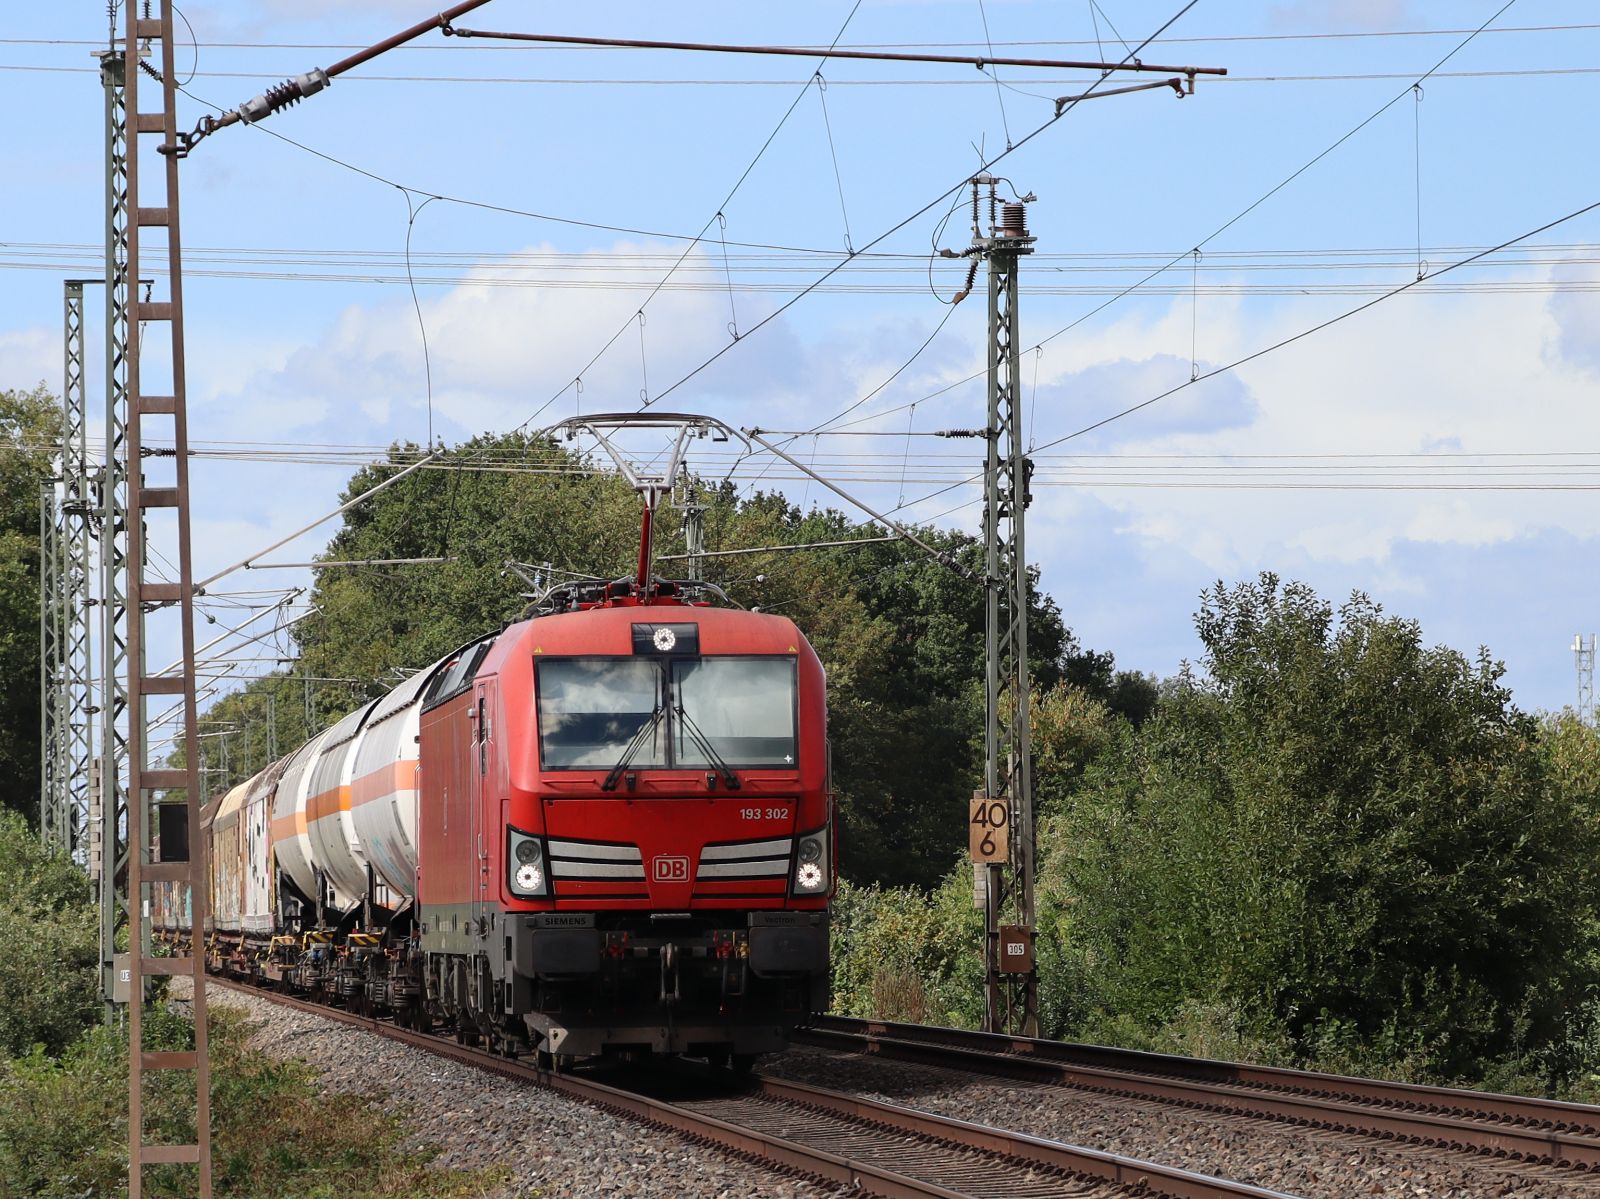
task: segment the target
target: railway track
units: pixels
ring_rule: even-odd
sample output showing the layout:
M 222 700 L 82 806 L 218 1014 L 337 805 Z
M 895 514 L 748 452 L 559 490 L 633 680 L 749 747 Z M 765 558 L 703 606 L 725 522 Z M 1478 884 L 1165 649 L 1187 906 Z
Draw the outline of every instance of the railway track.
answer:
M 887 1199 L 1114 1199 L 1294 1199 L 1281 1192 L 952 1119 L 791 1082 L 755 1076 L 736 1085 L 711 1073 L 649 1072 L 645 1088 L 614 1086 L 582 1075 L 545 1073 L 532 1065 L 376 1019 L 229 980 L 211 978 L 213 984 L 337 1021 L 507 1078 L 557 1090 L 583 1102 L 720 1147 L 759 1163 Z
M 1243 1116 L 1590 1172 L 1600 1170 L 1600 1107 L 1447 1088 L 1432 1087 L 946 1028 L 827 1016 L 794 1036 L 799 1044 L 1132 1098 L 1152 1100 L 1192 1109 Z

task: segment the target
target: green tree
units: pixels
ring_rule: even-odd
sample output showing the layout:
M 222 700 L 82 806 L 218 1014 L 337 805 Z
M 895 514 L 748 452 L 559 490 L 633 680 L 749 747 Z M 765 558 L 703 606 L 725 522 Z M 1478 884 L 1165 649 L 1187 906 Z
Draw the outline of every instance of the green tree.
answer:
M 1200 1002 L 1267 1036 L 1281 1029 L 1306 1053 L 1340 1052 L 1356 1047 L 1460 1075 L 1481 1059 L 1558 1046 L 1596 977 L 1587 952 L 1594 931 L 1594 813 L 1546 771 L 1536 723 L 1513 707 L 1494 660 L 1424 646 L 1419 628 L 1356 594 L 1337 613 L 1308 588 L 1267 576 L 1206 595 L 1196 622 L 1205 653 L 1200 671 L 1186 670 L 1139 733 L 1121 735 L 1043 832 L 1048 897 L 1083 988 L 1073 1020 L 1113 1015 L 1153 1028 Z M 1573 769 L 1593 784 L 1593 759 Z
M 52 446 L 60 437 L 60 407 L 42 384 L 31 391 L 0 390 L 0 675 L 13 683 L 0 694 L 0 805 L 37 818 L 39 767 L 39 717 L 37 680 L 39 672 L 39 484 L 50 475 Z

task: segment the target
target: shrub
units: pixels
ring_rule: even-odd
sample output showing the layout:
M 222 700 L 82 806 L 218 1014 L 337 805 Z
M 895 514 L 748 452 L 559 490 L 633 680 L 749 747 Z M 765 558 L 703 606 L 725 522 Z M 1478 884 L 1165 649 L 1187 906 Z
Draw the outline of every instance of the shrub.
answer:
M 49 1053 L 60 1053 L 102 1014 L 98 994 L 98 916 L 89 881 L 81 869 L 63 855 L 47 853 L 20 814 L 0 810 L 0 1054 L 22 1056 L 38 1043 Z
M 980 1027 L 983 1014 L 983 913 L 972 910 L 971 868 L 951 872 L 932 893 L 912 888 L 859 887 L 842 882 L 834 907 L 832 951 L 833 961 L 833 1008 L 842 1014 L 964 1027 Z
M 1184 673 L 1140 732 L 1117 739 L 1042 833 L 1046 896 L 1084 992 L 1075 1022 L 1092 1024 L 1101 1012 L 1154 1030 L 1196 1006 L 1231 1012 L 1250 1040 L 1288 1035 L 1301 1052 L 1354 1059 L 1354 1046 L 1442 1073 L 1465 1076 L 1485 1059 L 1541 1054 L 1564 1041 L 1594 982 L 1595 814 L 1573 797 L 1600 774 L 1574 745 L 1560 759 L 1574 782 L 1553 777 L 1536 723 L 1512 706 L 1497 663 L 1423 645 L 1416 623 L 1392 618 L 1358 595 L 1336 613 L 1306 588 L 1264 579 L 1208 595 L 1196 623 L 1206 651 L 1202 671 Z
M 209 1022 L 212 1080 L 214 1194 L 248 1199 L 464 1199 L 489 1193 L 504 1177 L 501 1171 L 447 1171 L 429 1165 L 430 1154 L 401 1148 L 407 1131 L 398 1114 L 382 1110 L 382 1097 L 321 1094 L 313 1067 L 270 1057 L 248 1048 L 249 1023 L 237 1010 L 213 1006 Z M 79 1199 L 126 1194 L 127 1092 L 127 1037 L 122 1029 L 96 1027 L 59 1059 L 36 1050 L 27 1057 L 0 1062 L 0 1199 Z M 147 1126 L 147 1141 L 178 1143 L 194 1139 L 192 1074 L 163 1071 L 147 1080 L 147 1110 L 159 1113 Z M 145 1049 L 172 1049 L 192 1046 L 192 1026 L 181 1016 L 154 1006 L 145 1019 Z M 145 1193 L 157 1199 L 193 1194 L 193 1166 L 146 1169 Z

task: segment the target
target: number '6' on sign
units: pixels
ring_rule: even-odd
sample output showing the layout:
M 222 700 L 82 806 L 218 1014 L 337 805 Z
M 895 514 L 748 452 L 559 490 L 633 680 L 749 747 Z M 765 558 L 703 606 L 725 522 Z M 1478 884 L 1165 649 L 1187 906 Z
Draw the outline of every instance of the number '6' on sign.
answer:
M 973 792 L 969 814 L 969 850 L 971 860 L 976 863 L 1004 863 L 1009 858 L 1009 803 L 1005 797 L 990 797 L 981 792 Z

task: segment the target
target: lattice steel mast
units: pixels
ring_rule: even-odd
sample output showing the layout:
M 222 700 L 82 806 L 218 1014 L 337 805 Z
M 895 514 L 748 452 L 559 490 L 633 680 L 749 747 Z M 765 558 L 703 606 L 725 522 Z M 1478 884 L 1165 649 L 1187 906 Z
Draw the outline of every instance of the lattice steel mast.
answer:
M 1038 1034 L 1037 974 L 1033 967 L 1034 897 L 1033 799 L 1030 736 L 1030 676 L 1027 626 L 1029 582 L 1024 531 L 1031 466 L 1024 447 L 1017 322 L 1019 256 L 1031 253 L 1034 239 L 1026 230 L 1025 202 L 999 204 L 996 179 L 984 173 L 973 180 L 973 255 L 988 265 L 988 358 L 984 530 L 986 557 L 986 686 L 985 797 L 1008 805 L 1010 823 L 1010 861 L 986 866 L 986 1025 L 990 1031 Z M 979 222 L 985 188 L 990 232 L 984 237 Z
M 90 851 L 91 872 L 99 882 L 101 986 L 109 1020 L 114 1014 L 116 932 L 127 919 L 126 725 L 128 706 L 124 676 L 128 659 L 126 639 L 126 477 L 127 347 L 130 334 L 128 303 L 133 278 L 128 271 L 127 220 L 127 113 L 124 90 L 125 58 L 115 48 L 100 57 L 105 106 L 106 239 L 104 284 L 105 338 L 104 454 L 98 492 L 99 554 L 99 726 L 93 843 Z
M 1593 634 L 1586 636 L 1580 633 L 1575 636 L 1573 646 L 1578 683 L 1577 714 L 1580 722 L 1592 725 L 1596 723 L 1596 711 L 1594 701 L 1594 677 L 1597 637 Z
M 90 552 L 96 525 L 87 452 L 87 413 L 84 369 L 83 280 L 66 280 L 64 291 L 64 365 L 61 432 L 53 480 L 42 484 L 40 493 L 41 607 L 41 835 L 44 843 L 81 857 L 89 825 L 94 703 L 91 652 L 93 611 Z
M 66 714 L 63 710 L 63 622 L 64 590 L 61 516 L 57 495 L 59 465 L 53 463 L 52 476 L 41 481 L 38 488 L 40 609 L 40 777 L 39 808 L 41 836 L 46 847 L 70 847 L 65 796 L 64 749 Z
M 141 1199 L 145 1166 L 173 1163 L 197 1165 L 197 1193 L 205 1199 L 211 1195 L 210 1110 L 203 930 L 208 899 L 199 831 L 202 800 L 198 758 L 185 361 L 179 209 L 179 168 L 183 149 L 176 118 L 176 62 L 172 0 L 159 0 L 160 18 L 140 18 L 138 4 L 126 3 L 123 48 L 123 89 L 132 143 L 127 151 L 125 303 L 130 335 L 122 348 L 126 365 L 127 691 L 127 882 L 129 937 L 129 1199 Z M 194 1049 L 180 1052 L 145 1053 L 142 1041 L 146 977 L 188 975 L 193 985 Z M 192 1071 L 196 1108 L 196 1137 L 190 1145 L 145 1143 L 144 1073 L 155 1069 Z M 188 887 L 189 955 L 163 958 L 147 956 L 149 885 L 172 883 Z M 170 769 L 147 759 L 151 701 L 174 708 L 185 764 Z M 128 282 L 139 279 L 146 230 L 165 230 L 167 300 L 142 298 Z M 176 673 L 146 674 L 147 645 L 156 633 L 181 642 L 181 664 Z M 145 196 L 142 134 L 159 137 L 161 183 Z M 161 820 L 167 843 L 156 835 L 155 812 L 173 807 L 172 792 L 183 793 L 183 854 L 173 853 L 177 822 Z M 142 69 L 159 81 L 161 103 L 148 112 L 138 104 Z M 171 435 L 174 457 L 144 460 L 141 450 L 147 438 Z M 176 563 L 177 579 L 155 577 L 153 559 Z M 159 63 L 159 72 L 140 61 L 140 43 L 148 40 Z M 157 482 L 145 476 L 159 465 L 171 475 Z M 200 852 L 189 853 L 189 833 Z
M 87 401 L 83 294 L 84 280 L 67 280 L 64 295 L 64 384 L 63 393 L 62 500 L 65 558 L 71 574 L 65 591 L 67 618 L 64 633 L 64 696 L 67 715 L 65 799 L 68 807 L 70 851 L 80 856 L 88 834 L 94 734 L 95 690 L 92 648 L 94 618 L 93 547 L 98 535 L 87 435 L 89 412 Z

